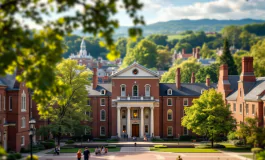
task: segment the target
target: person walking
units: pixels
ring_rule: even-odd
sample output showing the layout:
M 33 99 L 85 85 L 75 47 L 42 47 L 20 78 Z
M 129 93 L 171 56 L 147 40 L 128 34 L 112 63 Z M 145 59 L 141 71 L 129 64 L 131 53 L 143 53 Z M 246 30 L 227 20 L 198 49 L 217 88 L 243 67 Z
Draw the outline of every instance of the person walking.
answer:
M 80 148 L 77 153 L 77 160 L 81 160 L 82 155 L 81 151 L 82 152 Z
M 84 153 L 83 151 L 84 159 L 85 160 L 89 160 L 90 154 L 90 152 L 86 146 Z

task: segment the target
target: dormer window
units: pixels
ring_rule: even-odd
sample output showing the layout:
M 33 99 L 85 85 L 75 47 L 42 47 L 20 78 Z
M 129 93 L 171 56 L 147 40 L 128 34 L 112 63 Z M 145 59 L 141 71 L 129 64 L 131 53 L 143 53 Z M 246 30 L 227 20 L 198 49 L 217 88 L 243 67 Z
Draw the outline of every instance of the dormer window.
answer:
M 106 90 L 102 89 L 100 92 L 101 95 L 105 95 L 106 94 Z
M 167 91 L 167 95 L 172 95 L 172 89 L 168 89 Z

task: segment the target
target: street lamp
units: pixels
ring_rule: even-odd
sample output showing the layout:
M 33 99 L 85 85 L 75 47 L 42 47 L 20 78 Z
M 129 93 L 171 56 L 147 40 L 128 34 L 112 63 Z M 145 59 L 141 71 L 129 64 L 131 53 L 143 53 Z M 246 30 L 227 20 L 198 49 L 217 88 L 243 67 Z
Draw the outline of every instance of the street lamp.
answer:
M 30 154 L 31 160 L 33 160 L 32 155 L 32 151 L 33 137 L 35 133 L 34 124 L 35 126 L 36 122 L 35 119 L 31 119 L 29 122 L 30 126 L 29 134 L 30 138 L 30 146 L 31 150 L 30 148 Z

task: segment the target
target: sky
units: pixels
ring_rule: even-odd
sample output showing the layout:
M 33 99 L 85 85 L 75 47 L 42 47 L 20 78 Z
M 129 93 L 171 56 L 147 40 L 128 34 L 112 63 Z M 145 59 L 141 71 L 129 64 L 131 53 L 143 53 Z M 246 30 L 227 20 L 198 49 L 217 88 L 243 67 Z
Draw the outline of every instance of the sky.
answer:
M 213 19 L 239 19 L 248 18 L 257 19 L 261 19 L 265 20 L 265 0 L 140 0 L 144 5 L 143 9 L 139 13 L 140 15 L 144 15 L 145 22 L 148 24 L 164 21 L 184 19 L 202 19 L 206 18 Z M 131 21 L 126 14 L 125 11 L 120 11 L 116 16 L 120 21 L 121 26 L 130 26 L 132 25 Z

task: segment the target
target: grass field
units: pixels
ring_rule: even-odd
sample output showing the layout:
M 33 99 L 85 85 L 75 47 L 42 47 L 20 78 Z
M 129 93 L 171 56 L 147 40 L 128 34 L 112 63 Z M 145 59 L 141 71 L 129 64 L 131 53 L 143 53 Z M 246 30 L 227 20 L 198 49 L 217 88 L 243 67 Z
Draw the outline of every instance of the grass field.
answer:
M 219 143 L 217 144 L 221 144 L 225 146 L 227 148 L 223 148 L 219 150 L 225 151 L 236 152 L 251 152 L 251 148 L 245 147 L 239 147 L 229 143 Z
M 77 153 L 78 149 L 79 148 L 70 148 L 68 149 L 62 149 L 61 148 L 60 153 Z M 108 152 L 119 152 L 120 151 L 120 147 L 115 147 L 117 148 L 110 148 L 109 147 Z M 96 148 L 89 148 L 90 152 L 93 153 L 95 149 Z M 51 151 L 46 154 L 53 154 L 53 151 Z M 81 149 L 83 153 L 84 150 L 85 149 Z
M 215 149 L 205 149 L 189 148 L 156 148 L 152 147 L 151 146 L 150 151 L 165 152 L 181 153 L 216 153 L 221 152 Z
M 179 34 L 176 34 L 172 35 L 168 35 L 168 41 L 174 39 L 181 39 L 186 37 L 190 35 L 189 34 L 183 35 Z

